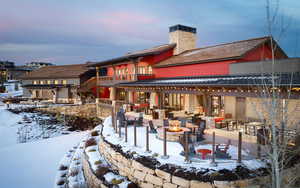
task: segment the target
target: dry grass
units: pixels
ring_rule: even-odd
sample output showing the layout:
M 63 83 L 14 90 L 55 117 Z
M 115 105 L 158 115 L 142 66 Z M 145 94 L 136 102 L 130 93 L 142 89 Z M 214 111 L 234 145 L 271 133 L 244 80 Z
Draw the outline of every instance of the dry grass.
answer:
M 93 138 L 88 139 L 85 143 L 85 148 L 88 148 L 86 147 L 97 145 L 97 141 Z

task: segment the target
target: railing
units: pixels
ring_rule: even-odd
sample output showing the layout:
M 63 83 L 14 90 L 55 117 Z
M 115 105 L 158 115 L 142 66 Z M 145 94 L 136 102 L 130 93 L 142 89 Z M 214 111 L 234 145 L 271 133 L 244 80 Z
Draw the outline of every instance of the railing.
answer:
M 100 104 L 107 104 L 112 105 L 112 101 L 110 99 L 104 98 L 100 98 L 99 101 Z
M 100 76 L 99 79 L 99 84 L 102 85 L 106 85 L 115 84 L 123 82 L 129 82 L 139 80 L 149 79 L 154 78 L 154 75 L 152 74 L 127 74 L 125 75 L 106 76 Z

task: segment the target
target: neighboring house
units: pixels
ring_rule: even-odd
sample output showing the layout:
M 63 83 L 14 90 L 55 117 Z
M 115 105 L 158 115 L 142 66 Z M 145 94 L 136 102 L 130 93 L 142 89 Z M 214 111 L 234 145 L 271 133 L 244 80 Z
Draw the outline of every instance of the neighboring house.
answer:
M 5 89 L 4 93 L 0 93 L 0 97 L 4 98 L 13 97 L 21 97 L 23 94 L 23 89 L 21 85 L 21 81 L 19 80 L 7 80 L 4 84 Z
M 16 66 L 14 62 L 4 61 L 0 61 L 0 84 L 2 84 L 8 80 L 18 80 L 20 77 L 33 70 L 31 67 L 21 66 Z
M 99 62 L 90 62 L 89 66 L 96 68 L 93 91 L 97 88 L 98 93 L 95 93 L 98 98 L 114 101 L 119 100 L 132 104 L 148 104 L 151 108 L 155 107 L 161 109 L 165 107 L 171 109 L 183 110 L 187 112 L 199 111 L 203 111 L 210 116 L 224 116 L 224 114 L 229 113 L 235 118 L 242 119 L 254 116 L 255 113 L 249 109 L 250 103 L 256 100 L 257 92 L 258 89 L 255 84 L 263 79 L 267 84 L 270 78 L 267 76 L 261 76 L 261 73 L 268 73 L 268 70 L 262 71 L 259 64 L 264 64 L 264 67 L 270 67 L 272 57 L 271 48 L 271 43 L 275 48 L 274 58 L 280 61 L 280 66 L 284 67 L 285 62 L 291 65 L 290 61 L 296 62 L 294 67 L 298 67 L 299 61 L 288 58 L 284 51 L 280 48 L 274 39 L 270 37 L 262 37 L 205 47 L 200 48 L 196 48 L 196 28 L 189 27 L 181 25 L 176 25 L 169 28 L 169 44 L 162 45 L 148 49 L 126 54 L 123 56 Z M 300 70 L 296 69 L 281 69 L 286 73 L 278 76 L 282 76 L 283 86 L 290 80 L 289 73 L 294 72 L 296 77 L 293 80 L 293 84 L 298 87 L 300 84 L 299 74 Z M 300 94 L 293 92 L 293 98 Z M 243 74 L 242 76 L 236 74 Z
M 31 63 L 26 63 L 25 66 L 28 67 L 32 68 L 34 70 L 38 69 L 42 67 L 48 66 L 52 66 L 55 64 L 44 62 L 29 62 Z
M 76 64 L 72 65 L 52 66 L 46 66 L 31 72 L 22 78 L 22 86 L 24 90 L 24 97 L 28 97 L 34 99 L 48 100 L 54 103 L 77 103 L 81 101 L 81 99 L 78 93 L 78 89 L 80 88 L 80 85 L 94 75 L 95 75 L 95 71 L 88 68 L 86 64 Z

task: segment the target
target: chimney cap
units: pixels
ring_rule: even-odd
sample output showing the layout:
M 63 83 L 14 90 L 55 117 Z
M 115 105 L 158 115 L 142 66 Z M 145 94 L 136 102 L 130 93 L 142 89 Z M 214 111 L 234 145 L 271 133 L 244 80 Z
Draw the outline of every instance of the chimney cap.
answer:
M 178 30 L 184 31 L 187 32 L 196 33 L 196 28 L 182 25 L 179 24 L 169 27 L 169 32 L 174 32 Z

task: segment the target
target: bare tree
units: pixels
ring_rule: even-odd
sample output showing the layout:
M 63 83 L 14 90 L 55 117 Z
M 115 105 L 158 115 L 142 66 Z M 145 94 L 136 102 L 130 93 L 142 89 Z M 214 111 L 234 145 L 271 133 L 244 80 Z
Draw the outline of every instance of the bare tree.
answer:
M 264 146 L 261 146 L 264 156 L 263 156 L 270 166 L 271 182 L 270 187 L 274 188 L 293 187 L 296 181 L 300 176 L 299 174 L 288 174 L 286 169 L 291 167 L 298 155 L 299 151 L 297 140 L 297 135 L 299 135 L 299 128 L 300 116 L 296 112 L 300 106 L 298 101 L 296 99 L 297 94 L 295 94 L 293 80 L 300 75 L 296 73 L 282 73 L 278 72 L 278 62 L 276 55 L 278 48 L 274 39 L 275 32 L 278 36 L 277 39 L 280 40 L 285 33 L 291 22 L 285 22 L 283 16 L 280 18 L 280 5 L 279 0 L 266 0 L 266 9 L 267 31 L 270 38 L 271 56 L 271 70 L 269 73 L 265 73 L 264 67 L 262 67 L 261 80 L 256 85 L 258 92 L 258 99 L 255 101 L 250 101 L 257 114 L 265 124 L 266 130 L 262 135 L 261 131 L 258 136 L 264 137 L 269 140 L 268 144 Z

